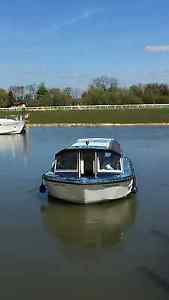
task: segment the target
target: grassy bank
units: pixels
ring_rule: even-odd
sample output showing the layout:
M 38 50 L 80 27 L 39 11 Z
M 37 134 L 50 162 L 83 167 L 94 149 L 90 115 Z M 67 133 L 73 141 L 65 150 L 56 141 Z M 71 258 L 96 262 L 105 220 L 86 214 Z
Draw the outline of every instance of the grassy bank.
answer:
M 34 111 L 28 113 L 28 117 L 27 124 L 45 124 L 68 123 L 86 123 L 91 124 L 100 123 L 104 123 L 104 124 L 108 123 L 117 124 L 115 123 L 124 124 L 130 124 L 147 123 L 145 124 L 154 123 L 169 123 L 169 108 L 162 108 L 158 109 L 154 109 L 134 110 L 121 110 L 87 111 Z M 0 117 L 4 117 L 14 115 L 17 113 L 13 112 L 0 112 Z

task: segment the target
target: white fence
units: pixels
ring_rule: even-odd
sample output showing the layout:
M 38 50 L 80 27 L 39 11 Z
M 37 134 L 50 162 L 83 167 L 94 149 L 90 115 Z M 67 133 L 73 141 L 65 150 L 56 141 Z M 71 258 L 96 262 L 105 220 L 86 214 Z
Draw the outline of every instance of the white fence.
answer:
M 154 108 L 152 109 L 165 108 L 169 108 L 169 104 L 138 104 L 132 105 L 134 104 L 131 104 L 127 105 L 87 105 L 67 106 L 58 106 L 38 107 L 28 107 L 24 108 L 18 107 L 4 108 L 0 108 L 0 111 L 81 111 L 100 110 L 128 110 L 128 109 L 132 110 L 137 109 L 141 110 L 143 109 L 147 109 Z

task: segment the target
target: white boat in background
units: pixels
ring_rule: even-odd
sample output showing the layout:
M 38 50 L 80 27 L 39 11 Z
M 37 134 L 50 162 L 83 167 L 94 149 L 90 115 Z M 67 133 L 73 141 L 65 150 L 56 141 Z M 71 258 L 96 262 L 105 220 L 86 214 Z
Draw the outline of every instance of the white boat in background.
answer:
M 58 199 L 62 199 L 69 202 L 84 204 L 103 202 L 109 200 L 119 199 L 125 197 L 136 190 L 136 182 L 134 170 L 131 160 L 122 152 L 120 144 L 113 139 L 95 138 L 79 139 L 76 143 L 65 149 L 57 153 L 54 160 L 51 171 L 50 171 L 42 175 L 43 180 L 42 184 L 40 188 L 41 192 L 45 191 L 45 186 L 43 183 L 44 181 L 48 190 L 48 194 L 53 197 Z
M 21 119 L 19 120 L 7 118 L 0 118 L 0 134 L 19 134 L 24 133 L 25 129 L 25 120 Z

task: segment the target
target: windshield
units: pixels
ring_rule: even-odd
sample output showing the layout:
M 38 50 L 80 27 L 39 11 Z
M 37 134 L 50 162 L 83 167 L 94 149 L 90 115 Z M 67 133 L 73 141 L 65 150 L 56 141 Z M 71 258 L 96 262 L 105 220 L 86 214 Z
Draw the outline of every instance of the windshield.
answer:
M 98 171 L 111 171 L 115 170 L 117 171 L 121 171 L 121 164 L 120 155 L 118 155 L 112 152 L 106 151 L 108 152 L 99 152 L 98 155 Z
M 63 152 L 56 157 L 55 171 L 69 171 L 78 172 L 78 162 L 80 157 L 80 160 L 80 172 L 81 176 L 86 176 L 88 177 L 90 172 L 90 176 L 94 176 L 98 172 L 115 172 L 119 173 L 122 171 L 121 156 L 115 153 L 116 152 L 106 151 L 97 151 L 97 153 L 93 151 L 82 151 L 80 156 L 79 158 L 79 155 L 77 151 L 65 151 L 67 152 Z M 95 157 L 95 153 L 97 154 Z
M 77 164 L 78 154 L 79 153 L 71 151 L 73 152 L 67 152 L 63 153 L 60 155 L 58 155 L 56 159 L 57 159 L 56 164 L 56 170 L 71 170 L 76 171 L 77 169 Z

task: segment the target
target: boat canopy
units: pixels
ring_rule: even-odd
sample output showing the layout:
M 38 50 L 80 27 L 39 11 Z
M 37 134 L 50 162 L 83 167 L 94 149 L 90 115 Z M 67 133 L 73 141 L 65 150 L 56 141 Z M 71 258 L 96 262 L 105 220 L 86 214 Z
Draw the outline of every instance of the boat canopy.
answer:
M 121 146 L 120 145 L 115 139 L 97 138 L 86 138 L 82 139 L 79 139 L 73 144 L 69 147 L 61 151 L 70 150 L 101 150 L 112 151 L 120 155 L 122 154 Z
M 123 171 L 122 156 L 121 148 L 119 143 L 112 139 L 81 139 L 71 146 L 67 148 L 62 150 L 55 155 L 55 164 L 54 170 L 58 172 L 58 171 L 63 172 L 79 172 L 79 176 L 95 176 L 99 173 L 120 173 Z

